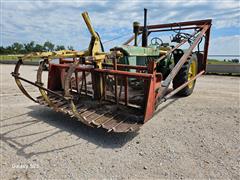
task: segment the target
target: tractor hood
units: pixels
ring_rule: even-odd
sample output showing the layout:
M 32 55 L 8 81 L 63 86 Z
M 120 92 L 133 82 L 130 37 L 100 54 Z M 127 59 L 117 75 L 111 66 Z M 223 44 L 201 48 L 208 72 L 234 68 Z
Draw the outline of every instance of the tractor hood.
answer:
M 112 51 L 116 50 L 121 52 L 125 55 L 130 56 L 159 56 L 160 52 L 160 50 L 156 47 L 141 47 L 135 46 L 121 45 L 123 46 L 118 46 L 111 49 L 109 50 Z

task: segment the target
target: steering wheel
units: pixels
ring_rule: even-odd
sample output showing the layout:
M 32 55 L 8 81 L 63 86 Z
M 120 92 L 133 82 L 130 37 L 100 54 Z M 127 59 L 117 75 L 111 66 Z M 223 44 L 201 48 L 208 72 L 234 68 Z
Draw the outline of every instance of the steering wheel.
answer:
M 161 46 L 163 43 L 162 39 L 158 38 L 159 37 L 155 37 L 151 39 L 151 45 Z

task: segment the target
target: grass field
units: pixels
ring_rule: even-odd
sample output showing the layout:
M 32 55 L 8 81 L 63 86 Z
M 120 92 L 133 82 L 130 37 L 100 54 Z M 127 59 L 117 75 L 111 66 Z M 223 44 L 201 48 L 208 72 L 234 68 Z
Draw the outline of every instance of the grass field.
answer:
M 12 61 L 10 60 L 14 61 L 18 60 L 18 55 L 0 55 L 0 61 Z M 28 61 L 38 61 L 41 59 L 37 58 L 32 58 L 30 59 L 26 60 Z
M 16 55 L 0 55 L 0 61 L 9 60 L 7 61 L 11 60 L 15 61 L 18 60 L 18 56 Z M 208 64 L 234 64 L 236 63 L 229 62 L 225 62 L 220 60 L 214 59 L 208 59 Z M 31 59 L 26 60 L 28 61 L 38 61 L 41 59 L 37 58 L 33 58 Z
M 236 64 L 236 63 L 224 61 L 219 60 L 215 59 L 208 59 L 208 63 L 206 64 Z

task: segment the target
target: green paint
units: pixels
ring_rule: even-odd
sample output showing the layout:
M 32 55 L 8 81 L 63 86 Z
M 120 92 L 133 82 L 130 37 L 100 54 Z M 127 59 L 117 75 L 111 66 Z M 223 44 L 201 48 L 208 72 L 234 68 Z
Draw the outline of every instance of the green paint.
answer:
M 122 51 L 127 53 L 128 56 L 159 56 L 160 50 L 156 47 L 147 47 L 131 46 L 124 45 L 117 47 L 117 49 L 122 50 Z

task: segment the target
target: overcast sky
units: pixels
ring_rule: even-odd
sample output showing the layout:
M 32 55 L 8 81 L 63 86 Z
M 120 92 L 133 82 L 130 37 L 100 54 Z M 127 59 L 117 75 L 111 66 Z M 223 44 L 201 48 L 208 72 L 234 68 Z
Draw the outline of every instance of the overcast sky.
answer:
M 143 22 L 143 8 L 148 8 L 148 24 L 155 24 L 191 20 L 206 19 L 210 18 L 213 19 L 210 46 L 210 54 L 239 54 L 240 48 L 240 0 L 222 0 L 218 1 L 204 0 L 199 1 L 195 0 L 191 1 L 172 0 L 146 1 L 135 0 L 115 1 L 69 1 L 45 0 L 39 1 L 33 0 L 23 1 L 1 0 L 1 45 L 6 46 L 16 42 L 24 43 L 34 41 L 37 43 L 42 43 L 48 40 L 56 44 L 62 44 L 66 46 L 72 45 L 76 49 L 83 49 L 88 45 L 90 36 L 81 17 L 82 11 L 88 11 L 93 24 L 96 30 L 101 35 L 103 42 L 123 35 L 123 37 L 105 45 L 108 47 L 119 44 L 128 38 L 132 33 L 132 22 L 135 21 Z

